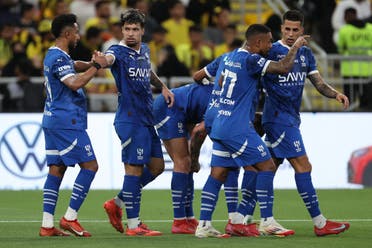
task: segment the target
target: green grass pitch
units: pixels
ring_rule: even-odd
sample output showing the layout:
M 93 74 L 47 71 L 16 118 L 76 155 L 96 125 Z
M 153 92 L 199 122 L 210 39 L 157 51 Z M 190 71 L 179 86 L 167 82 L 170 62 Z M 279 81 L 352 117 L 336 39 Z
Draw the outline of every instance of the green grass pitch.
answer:
M 296 235 L 284 238 L 270 237 L 249 238 L 235 237 L 227 239 L 210 238 L 206 239 L 199 239 L 191 235 L 174 235 L 170 232 L 172 216 L 173 216 L 170 190 L 144 190 L 142 198 L 141 219 L 152 228 L 163 232 L 163 236 L 155 237 L 128 237 L 115 231 L 108 222 L 103 206 L 104 201 L 116 195 L 118 191 L 98 190 L 91 190 L 79 213 L 79 219 L 83 226 L 93 234 L 92 238 L 62 237 L 39 237 L 38 233 L 41 221 L 42 211 L 42 191 L 0 191 L 0 248 L 7 248 L 18 247 L 27 248 L 31 247 L 90 248 L 122 247 L 129 248 L 174 248 L 178 247 L 197 248 L 241 247 L 260 248 L 272 247 L 279 248 L 305 247 L 318 248 L 356 248 L 371 247 L 372 241 L 372 189 L 360 189 L 356 190 L 318 190 L 318 194 L 321 208 L 325 216 L 331 219 L 349 221 L 352 225 L 347 232 L 337 235 L 322 237 L 316 237 L 313 232 L 313 225 L 300 197 L 295 190 L 275 190 L 274 216 L 285 227 L 295 229 Z M 226 223 L 227 213 L 223 190 L 220 196 L 218 205 L 213 216 L 213 225 L 222 232 Z M 65 190 L 60 192 L 60 196 L 56 212 L 56 223 L 66 210 L 71 191 Z M 195 214 L 199 218 L 200 198 L 200 191 L 196 191 L 194 204 Z M 259 221 L 259 212 L 256 208 L 255 221 Z

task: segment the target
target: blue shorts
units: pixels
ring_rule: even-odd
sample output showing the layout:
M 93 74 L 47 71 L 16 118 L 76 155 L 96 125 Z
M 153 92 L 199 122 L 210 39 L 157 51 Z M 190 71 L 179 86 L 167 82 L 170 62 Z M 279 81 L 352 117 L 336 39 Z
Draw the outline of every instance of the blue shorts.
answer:
M 296 127 L 292 127 L 279 124 L 275 123 L 266 123 L 263 125 L 266 135 L 265 140 L 266 144 L 270 151 L 273 157 L 280 159 L 298 157 L 306 154 L 306 152 L 300 131 L 300 129 Z
M 116 132 L 121 141 L 122 153 L 122 160 L 125 164 L 140 165 L 149 163 L 152 157 L 159 158 L 163 158 L 162 149 L 160 140 L 156 133 L 155 128 L 151 126 L 143 126 L 133 123 L 116 123 L 115 128 Z
M 212 153 L 211 166 L 222 167 L 241 167 L 253 165 L 257 163 L 265 161 L 271 158 L 269 151 L 265 144 L 256 132 L 250 132 L 249 135 L 236 138 L 233 140 L 219 140 L 213 139 L 213 146 Z
M 47 165 L 57 165 L 74 166 L 79 163 L 91 161 L 96 159 L 92 145 L 89 137 L 86 131 L 84 130 L 51 129 L 43 128 L 45 140 L 46 155 Z
M 153 109 L 153 114 L 155 121 L 156 125 L 155 126 L 159 136 L 161 140 L 166 140 L 183 137 L 188 137 L 188 133 L 186 123 L 186 114 L 175 105 L 169 109 L 163 97 L 158 97 L 154 100 Z

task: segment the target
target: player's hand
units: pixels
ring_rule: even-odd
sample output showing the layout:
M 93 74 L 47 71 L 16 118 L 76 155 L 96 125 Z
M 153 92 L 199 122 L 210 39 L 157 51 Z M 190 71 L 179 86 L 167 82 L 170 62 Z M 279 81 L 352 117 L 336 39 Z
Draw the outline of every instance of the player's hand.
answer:
M 175 101 L 174 96 L 174 95 L 167 87 L 163 87 L 162 90 L 162 94 L 168 106 L 168 107 L 172 107 Z
M 108 66 L 108 62 L 105 56 L 105 54 L 99 51 L 94 51 L 93 55 L 92 56 L 92 62 L 95 62 L 101 65 L 102 68 L 104 68 Z
M 191 172 L 195 172 L 196 173 L 200 171 L 200 165 L 199 161 L 195 160 L 197 161 L 192 160 L 191 163 L 191 169 L 190 167 Z
M 206 133 L 205 124 L 203 120 L 202 122 L 198 124 L 192 129 L 191 134 L 191 139 L 192 139 L 196 136 L 194 135 L 206 136 Z
M 303 46 L 307 46 L 308 42 L 307 39 L 310 39 L 310 35 L 303 35 L 299 37 L 298 37 L 293 46 L 297 48 L 299 48 Z
M 343 104 L 344 109 L 347 109 L 349 106 L 349 100 L 347 96 L 341 93 L 339 93 L 337 94 L 335 99 L 339 102 Z

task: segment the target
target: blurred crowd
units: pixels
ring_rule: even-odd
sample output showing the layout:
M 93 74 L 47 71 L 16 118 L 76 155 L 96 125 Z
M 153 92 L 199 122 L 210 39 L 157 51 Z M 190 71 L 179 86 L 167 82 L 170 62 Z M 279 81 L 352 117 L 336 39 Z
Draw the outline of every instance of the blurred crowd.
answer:
M 75 13 L 78 17 L 81 38 L 76 48 L 71 53 L 71 57 L 75 60 L 89 61 L 94 50 L 105 51 L 113 44 L 117 43 L 122 39 L 121 26 L 119 18 L 121 12 L 128 7 L 139 9 L 146 14 L 146 23 L 143 41 L 149 44 L 153 68 L 159 76 L 169 77 L 174 76 L 189 76 L 220 55 L 242 43 L 243 36 L 239 28 L 242 24 L 237 18 L 232 18 L 232 0 L 217 0 L 213 1 L 197 0 L 116 0 L 111 1 L 95 0 L 1 0 L 0 5 L 0 77 L 15 77 L 17 82 L 0 83 L 0 100 L 2 100 L 2 111 L 41 111 L 43 107 L 43 98 L 42 85 L 30 82 L 30 76 L 42 76 L 43 58 L 48 48 L 53 45 L 54 38 L 50 31 L 52 18 L 63 13 Z M 332 53 L 337 52 L 338 32 L 345 24 L 344 13 L 346 9 L 353 8 L 357 11 L 356 19 L 365 23 L 371 22 L 371 11 L 370 0 L 318 0 L 306 1 L 286 0 L 288 7 L 302 10 L 306 15 L 305 29 L 327 52 Z M 275 40 L 280 38 L 280 29 L 281 19 L 270 10 L 264 13 L 264 22 L 271 28 Z M 114 84 L 89 84 L 86 89 L 88 93 L 96 94 L 117 92 Z M 109 70 L 101 70 L 99 76 L 108 78 L 112 77 Z M 250 25 L 251 16 L 246 16 L 244 26 Z

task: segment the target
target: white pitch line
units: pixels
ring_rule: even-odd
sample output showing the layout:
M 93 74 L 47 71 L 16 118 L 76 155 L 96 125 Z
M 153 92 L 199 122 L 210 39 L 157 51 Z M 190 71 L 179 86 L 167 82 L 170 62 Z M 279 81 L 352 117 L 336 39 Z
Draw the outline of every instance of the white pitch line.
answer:
M 41 222 L 41 220 L 0 220 L 0 223 L 36 223 Z M 341 221 L 360 222 L 372 222 L 372 219 L 344 219 L 340 220 L 332 219 L 335 221 Z M 279 219 L 276 221 L 283 222 L 311 222 L 311 220 L 299 219 L 295 220 L 291 219 Z M 89 220 L 79 219 L 79 222 L 92 223 L 101 223 L 108 222 L 108 220 Z M 147 220 L 144 222 L 149 223 L 170 223 L 174 221 L 172 220 Z M 226 222 L 226 220 L 211 220 L 214 222 Z M 254 221 L 259 222 L 259 219 Z

